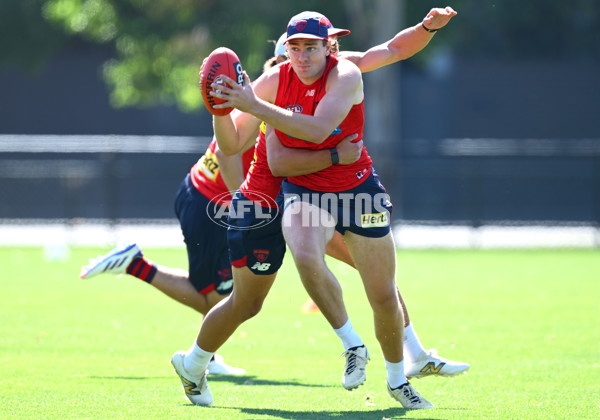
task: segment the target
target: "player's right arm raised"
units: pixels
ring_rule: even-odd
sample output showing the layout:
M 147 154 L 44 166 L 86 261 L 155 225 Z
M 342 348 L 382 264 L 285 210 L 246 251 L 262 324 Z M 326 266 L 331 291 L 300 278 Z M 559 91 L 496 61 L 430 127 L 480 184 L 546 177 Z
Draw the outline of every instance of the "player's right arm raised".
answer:
M 424 26 L 432 31 L 436 31 L 445 25 L 458 13 L 450 7 L 432 9 L 422 21 L 412 27 L 406 28 L 387 41 L 362 52 L 348 51 L 342 51 L 338 53 L 339 57 L 349 60 L 358 66 L 363 73 L 372 71 L 382 67 L 411 57 L 426 47 L 429 42 L 434 36 L 435 32 L 428 32 Z

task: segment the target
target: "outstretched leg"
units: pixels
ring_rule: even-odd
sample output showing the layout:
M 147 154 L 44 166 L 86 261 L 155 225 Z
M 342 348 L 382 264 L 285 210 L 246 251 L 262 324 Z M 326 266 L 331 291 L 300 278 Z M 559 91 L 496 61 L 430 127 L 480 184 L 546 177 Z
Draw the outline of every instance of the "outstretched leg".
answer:
M 205 318 L 195 343 L 187 352 L 177 351 L 171 359 L 171 363 L 181 380 L 186 395 L 191 402 L 198 405 L 209 405 L 214 401 L 206 379 L 206 370 L 210 360 L 219 347 L 234 333 L 238 326 L 258 313 L 276 277 L 276 273 L 268 275 L 257 275 L 253 273 L 247 267 L 233 268 L 234 284 L 234 290 L 228 297 L 220 302 L 209 311 Z

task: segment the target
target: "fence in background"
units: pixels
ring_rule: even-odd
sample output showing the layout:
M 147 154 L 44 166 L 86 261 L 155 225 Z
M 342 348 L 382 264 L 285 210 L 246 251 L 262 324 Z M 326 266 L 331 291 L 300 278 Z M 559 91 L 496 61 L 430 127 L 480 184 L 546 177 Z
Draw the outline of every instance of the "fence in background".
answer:
M 407 140 L 385 159 L 373 156 L 379 171 L 386 176 L 381 180 L 391 194 L 394 205 L 393 217 L 399 246 L 517 246 L 527 244 L 531 246 L 598 246 L 600 219 L 600 139 L 555 140 L 551 139 L 445 139 L 440 141 Z M 158 235 L 168 235 L 159 226 L 171 226 L 176 232 L 168 234 L 179 239 L 173 211 L 173 199 L 179 184 L 191 167 L 204 152 L 210 140 L 206 137 L 116 136 L 0 135 L 0 243 L 16 243 L 7 239 L 16 225 L 40 230 L 39 226 L 63 226 L 66 237 L 74 238 L 86 226 L 112 229 L 113 234 L 98 234 L 108 242 L 119 238 L 118 230 L 130 225 L 159 224 Z M 537 230 L 525 230 L 534 226 Z

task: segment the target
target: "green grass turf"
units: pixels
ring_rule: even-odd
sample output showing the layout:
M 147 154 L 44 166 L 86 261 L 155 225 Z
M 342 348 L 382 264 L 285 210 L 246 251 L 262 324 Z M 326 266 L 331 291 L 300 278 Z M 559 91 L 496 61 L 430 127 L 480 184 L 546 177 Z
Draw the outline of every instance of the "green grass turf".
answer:
M 210 385 L 216 402 L 212 408 L 189 405 L 168 361 L 174 350 L 189 348 L 197 333 L 201 319 L 195 312 L 167 298 L 152 287 L 127 276 L 102 275 L 84 282 L 78 278 L 80 265 L 104 249 L 72 249 L 65 261 L 47 261 L 41 248 L 0 248 L 0 418 L 173 418 L 230 419 L 350 419 L 423 418 L 434 419 L 531 418 L 550 419 L 600 418 L 600 255 L 595 250 L 477 251 L 399 251 L 398 256 L 398 282 L 423 345 L 437 348 L 443 356 L 472 363 L 468 374 L 449 379 L 435 377 L 412 381 L 418 391 L 436 405 L 436 410 L 406 411 L 386 394 L 384 363 L 372 330 L 372 315 L 357 274 L 336 261 L 330 264 L 342 284 L 352 322 L 371 350 L 367 383 L 351 393 L 342 389 L 340 381 L 343 364 L 341 344 L 320 314 L 302 314 L 300 308 L 307 298 L 289 256 L 261 313 L 240 327 L 220 352 L 232 364 L 248 369 L 244 377 L 210 377 Z M 185 250 L 146 250 L 147 257 L 163 265 L 186 267 Z

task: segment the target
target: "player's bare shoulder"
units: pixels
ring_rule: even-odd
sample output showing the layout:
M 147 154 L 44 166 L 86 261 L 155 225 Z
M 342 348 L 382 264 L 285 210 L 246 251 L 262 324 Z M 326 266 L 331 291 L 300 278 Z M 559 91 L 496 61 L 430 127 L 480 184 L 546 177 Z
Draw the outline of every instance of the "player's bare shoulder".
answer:
M 252 85 L 256 95 L 267 102 L 274 103 L 276 98 L 279 81 L 279 70 L 282 65 L 276 65 L 266 71 L 258 78 L 254 81 Z
M 339 59 L 337 65 L 332 70 L 332 74 L 342 80 L 346 83 L 359 83 L 362 79 L 361 72 L 357 65 L 350 60 L 344 59 Z
M 362 101 L 363 95 L 363 83 L 361 71 L 353 62 L 342 58 L 331 71 L 327 81 L 327 91 L 338 88 L 346 90 L 350 90 L 355 92 L 355 103 Z

